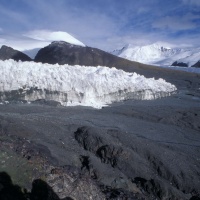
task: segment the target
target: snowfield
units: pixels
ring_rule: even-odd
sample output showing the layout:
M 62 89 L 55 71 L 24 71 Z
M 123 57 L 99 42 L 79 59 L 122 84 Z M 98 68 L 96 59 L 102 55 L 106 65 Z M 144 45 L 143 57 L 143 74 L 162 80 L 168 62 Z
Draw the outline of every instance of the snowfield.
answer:
M 99 108 L 113 102 L 129 99 L 134 99 L 149 100 L 166 96 L 168 96 L 177 89 L 176 87 L 162 79 L 155 80 L 153 77 L 148 79 L 135 73 L 129 73 L 113 68 L 104 67 L 100 66 L 96 67 L 75 66 L 63 65 L 54 65 L 31 62 L 18 62 L 11 60 L 0 61 L 0 97 L 1 101 L 18 100 L 22 100 L 33 101 L 39 99 L 54 100 L 59 102 L 65 106 L 74 106 L 78 105 L 87 106 L 91 106 L 95 108 Z

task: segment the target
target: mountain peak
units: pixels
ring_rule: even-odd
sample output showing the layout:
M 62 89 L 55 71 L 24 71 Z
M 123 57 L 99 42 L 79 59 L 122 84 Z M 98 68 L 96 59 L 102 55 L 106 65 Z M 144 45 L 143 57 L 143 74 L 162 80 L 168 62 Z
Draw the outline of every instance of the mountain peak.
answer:
M 167 49 L 171 49 L 171 47 L 172 45 L 168 43 L 160 41 L 150 44 L 151 47 L 151 45 L 155 47 L 160 48 L 162 47 Z
M 64 41 L 55 41 L 51 42 L 52 43 L 48 46 L 71 46 L 71 47 L 75 46 L 84 47 L 82 45 L 72 44 L 68 42 Z
M 189 47 L 181 48 L 173 48 L 174 45 L 164 42 L 159 42 L 161 41 L 141 46 L 135 46 L 131 44 L 125 45 L 122 49 L 113 51 L 113 54 L 126 59 L 133 61 L 141 62 L 141 63 L 166 66 L 171 66 L 176 60 L 179 63 L 183 62 L 188 64 L 188 66 L 191 66 L 197 62 L 199 58 L 200 54 L 200 48 L 187 48 Z
M 48 42 L 56 41 L 60 42 L 61 41 L 69 43 L 75 45 L 81 46 L 85 46 L 85 44 L 84 44 L 73 36 L 66 32 L 60 31 L 54 31 L 54 32 L 46 30 L 34 30 L 36 31 L 32 31 L 26 34 L 25 36 L 29 38 L 41 41 L 50 41 Z
M 148 48 L 146 47 L 151 47 L 160 49 L 162 48 L 171 49 L 171 46 L 174 46 L 170 44 L 165 42 L 164 42 L 159 41 L 154 43 L 142 45 L 134 45 L 130 43 L 129 43 L 123 46 L 125 47 L 122 48 L 126 49 L 124 48 L 140 48 L 144 47 Z

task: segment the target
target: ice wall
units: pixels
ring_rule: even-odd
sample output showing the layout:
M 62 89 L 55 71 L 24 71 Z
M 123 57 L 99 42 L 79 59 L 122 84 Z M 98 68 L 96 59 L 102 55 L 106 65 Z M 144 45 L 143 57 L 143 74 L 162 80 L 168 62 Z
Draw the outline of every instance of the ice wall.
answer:
M 135 73 L 129 73 L 113 68 L 104 67 L 100 66 L 96 67 L 74 66 L 64 65 L 54 65 L 29 62 L 16 62 L 12 60 L 5 61 L 0 61 L 0 100 L 22 100 L 33 101 L 39 99 L 53 100 L 61 102 L 62 105 L 71 106 L 80 105 L 87 106 L 91 106 L 96 108 L 100 108 L 104 105 L 117 101 L 129 99 L 147 99 L 149 100 L 170 95 L 170 94 L 176 90 L 176 87 L 162 79 L 155 80 L 153 77 L 148 79 Z

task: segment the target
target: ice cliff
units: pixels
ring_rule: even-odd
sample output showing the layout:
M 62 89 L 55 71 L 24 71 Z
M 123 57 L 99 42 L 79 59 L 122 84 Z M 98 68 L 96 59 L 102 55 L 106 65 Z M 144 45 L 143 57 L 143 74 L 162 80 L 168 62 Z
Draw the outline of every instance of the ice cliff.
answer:
M 105 105 L 118 101 L 129 99 L 134 99 L 149 100 L 170 95 L 170 94 L 176 90 L 176 87 L 162 79 L 155 80 L 154 78 L 146 78 L 135 73 L 128 73 L 121 70 L 117 70 L 116 68 L 111 68 L 99 66 L 97 67 L 93 67 L 62 65 L 55 64 L 54 65 L 30 62 L 18 62 L 11 60 L 4 61 L 0 61 L 0 101 L 21 100 L 33 101 L 39 99 L 54 100 L 60 102 L 65 106 L 77 106 L 75 105 L 91 106 L 96 108 L 100 108 Z

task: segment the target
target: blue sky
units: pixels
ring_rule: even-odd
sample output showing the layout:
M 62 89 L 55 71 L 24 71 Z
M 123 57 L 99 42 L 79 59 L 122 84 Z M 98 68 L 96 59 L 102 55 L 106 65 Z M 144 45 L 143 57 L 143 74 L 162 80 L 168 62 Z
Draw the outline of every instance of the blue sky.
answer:
M 200 0 L 8 0 L 0 0 L 0 40 L 18 37 L 36 30 L 63 31 L 68 32 L 87 45 L 107 50 L 112 50 L 123 46 L 128 43 L 139 45 L 161 41 L 168 42 L 178 46 L 189 45 L 200 45 Z

